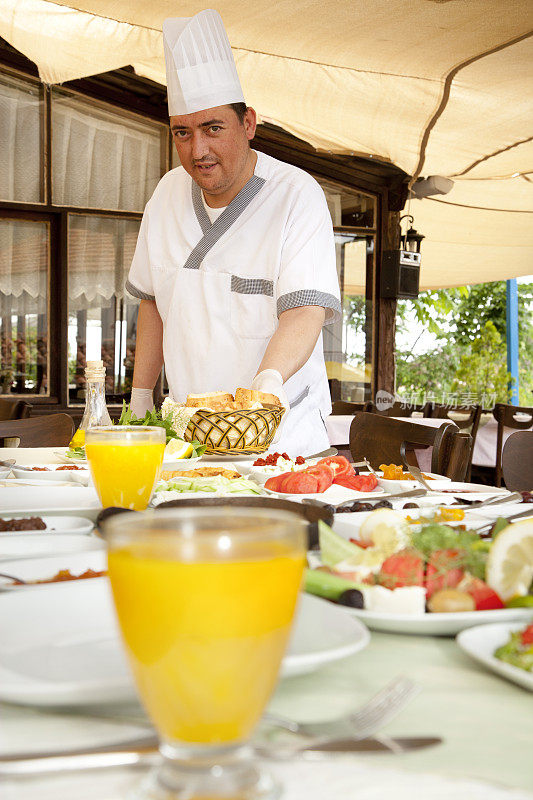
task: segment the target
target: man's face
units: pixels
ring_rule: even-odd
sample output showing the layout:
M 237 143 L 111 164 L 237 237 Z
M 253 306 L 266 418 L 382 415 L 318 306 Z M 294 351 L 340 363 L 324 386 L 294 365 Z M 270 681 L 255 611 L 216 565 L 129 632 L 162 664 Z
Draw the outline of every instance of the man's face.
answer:
M 224 105 L 181 116 L 172 116 L 169 122 L 181 164 L 206 195 L 221 196 L 227 193 L 231 194 L 232 188 L 237 187 L 237 192 L 241 187 L 242 177 L 246 170 L 250 155 L 249 142 L 255 134 L 256 122 L 255 112 L 248 108 L 242 124 L 231 106 Z

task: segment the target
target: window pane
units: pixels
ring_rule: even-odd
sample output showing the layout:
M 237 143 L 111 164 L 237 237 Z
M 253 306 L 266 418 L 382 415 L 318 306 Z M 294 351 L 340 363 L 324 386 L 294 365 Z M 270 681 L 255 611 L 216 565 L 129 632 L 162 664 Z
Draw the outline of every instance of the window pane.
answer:
M 324 191 L 334 226 L 369 227 L 374 227 L 375 221 L 376 199 L 372 196 L 361 193 L 352 188 L 331 182 L 321 178 L 316 178 Z
M 42 90 L 39 85 L 12 78 L 4 74 L 0 74 L 0 168 L 0 199 L 5 201 L 40 202 L 44 199 L 41 184 L 41 162 L 42 158 L 41 139 L 43 109 Z
M 106 391 L 109 402 L 120 402 L 122 396 L 130 391 L 133 372 L 138 301 L 124 294 L 124 286 L 135 248 L 140 222 L 135 220 L 71 214 L 69 218 L 68 235 L 69 313 L 68 344 L 69 374 L 69 396 L 71 404 L 84 403 L 84 372 L 86 361 L 102 358 L 106 367 Z
M 372 236 L 345 235 L 337 232 L 335 236 L 337 257 L 337 266 L 342 299 L 343 315 L 341 320 L 324 328 L 324 350 L 327 370 L 333 400 L 344 400 L 360 402 L 371 398 L 372 332 L 371 272 L 374 252 L 374 240 Z
M 166 144 L 166 127 L 156 123 L 144 122 L 101 107 L 58 90 L 52 92 L 52 181 L 53 203 L 60 205 L 136 211 L 142 212 L 161 176 L 161 153 Z
M 49 258 L 49 228 L 47 222 L 41 222 L 0 219 L 0 394 L 48 394 L 48 280 Z

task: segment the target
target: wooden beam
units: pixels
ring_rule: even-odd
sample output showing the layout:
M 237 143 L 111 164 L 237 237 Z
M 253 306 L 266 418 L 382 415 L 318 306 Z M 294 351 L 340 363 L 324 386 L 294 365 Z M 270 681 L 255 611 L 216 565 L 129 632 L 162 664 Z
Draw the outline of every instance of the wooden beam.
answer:
M 397 300 L 388 298 L 379 298 L 378 306 L 379 310 L 377 326 L 376 357 L 375 361 L 376 369 L 376 389 L 386 391 L 394 395 L 395 391 L 395 344 Z M 381 225 L 381 244 L 380 251 L 376 266 L 376 284 L 379 293 L 382 253 L 386 250 L 399 248 L 399 211 L 390 211 L 385 198 L 383 203 Z

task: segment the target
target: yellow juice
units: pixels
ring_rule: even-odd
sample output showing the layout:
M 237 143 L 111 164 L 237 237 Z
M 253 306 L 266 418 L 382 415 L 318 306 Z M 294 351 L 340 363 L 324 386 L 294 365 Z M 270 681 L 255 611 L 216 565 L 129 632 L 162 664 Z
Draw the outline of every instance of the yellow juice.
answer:
M 216 744 L 245 740 L 259 719 L 274 687 L 290 630 L 304 565 L 304 552 L 278 542 L 249 544 L 245 553 L 241 544 L 239 557 L 210 561 L 180 559 L 188 544 L 159 541 L 155 531 L 153 541 L 133 544 L 109 553 L 109 573 L 122 632 L 141 698 L 162 737 L 189 743 Z
M 159 475 L 163 459 L 165 444 L 152 442 L 133 444 L 125 442 L 121 445 L 116 438 L 111 442 L 93 442 L 86 444 L 85 449 L 96 490 L 104 507 L 115 506 L 141 511 L 147 507 L 155 482 Z

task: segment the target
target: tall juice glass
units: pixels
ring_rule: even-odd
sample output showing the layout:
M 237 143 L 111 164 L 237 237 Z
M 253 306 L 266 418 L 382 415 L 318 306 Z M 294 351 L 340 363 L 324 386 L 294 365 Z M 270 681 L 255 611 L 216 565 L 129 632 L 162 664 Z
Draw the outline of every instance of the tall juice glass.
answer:
M 105 527 L 108 550 L 109 574 L 122 635 L 140 697 L 160 736 L 161 765 L 137 796 L 159 800 L 219 798 L 247 800 L 279 797 L 277 785 L 253 762 L 247 741 L 273 691 L 289 635 L 302 578 L 306 546 L 305 522 L 290 512 L 222 507 L 211 509 L 199 507 L 133 515 L 121 514 L 108 520 Z
M 134 510 L 143 510 L 147 507 L 156 481 L 160 473 L 166 441 L 166 434 L 164 428 L 145 426 L 103 426 L 90 428 L 86 432 L 85 451 L 96 490 L 104 507 L 117 506 Z

